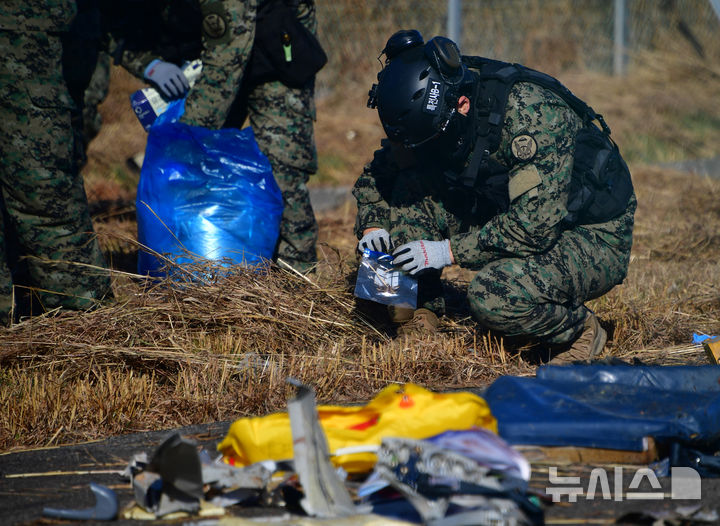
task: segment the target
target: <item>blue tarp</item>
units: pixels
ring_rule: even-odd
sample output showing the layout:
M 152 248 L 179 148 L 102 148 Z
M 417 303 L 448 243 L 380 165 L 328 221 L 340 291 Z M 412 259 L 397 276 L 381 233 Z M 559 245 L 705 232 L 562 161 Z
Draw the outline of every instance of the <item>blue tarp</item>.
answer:
M 498 432 L 508 443 L 550 446 L 577 446 L 641 451 L 643 447 L 643 437 L 652 437 L 660 442 L 679 443 L 700 447 L 710 447 L 720 439 L 720 366 L 676 366 L 574 365 L 570 366 L 544 366 L 539 368 L 535 378 L 501 376 L 486 391 L 485 398 L 498 422 Z

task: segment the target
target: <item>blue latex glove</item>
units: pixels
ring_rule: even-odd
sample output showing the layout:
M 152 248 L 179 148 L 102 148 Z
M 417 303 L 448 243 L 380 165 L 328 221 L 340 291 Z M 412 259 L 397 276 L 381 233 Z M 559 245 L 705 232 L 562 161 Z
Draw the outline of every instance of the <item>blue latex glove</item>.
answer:
M 433 241 L 425 240 L 413 241 L 400 246 L 393 251 L 392 255 L 394 259 L 394 266 L 414 275 L 421 271 L 429 268 L 440 269 L 452 265 L 452 261 L 450 247 L 450 241 L 446 239 L 442 241 Z
M 174 99 L 182 97 L 190 88 L 188 81 L 181 69 L 176 65 L 172 63 L 163 61 L 159 59 L 154 59 L 146 68 L 144 72 L 144 78 L 153 83 L 164 97 L 168 99 Z
M 362 253 L 364 249 L 369 249 L 373 251 L 387 253 L 393 247 L 390 238 L 390 234 L 384 229 L 376 229 L 365 234 L 360 240 L 358 244 L 358 251 Z

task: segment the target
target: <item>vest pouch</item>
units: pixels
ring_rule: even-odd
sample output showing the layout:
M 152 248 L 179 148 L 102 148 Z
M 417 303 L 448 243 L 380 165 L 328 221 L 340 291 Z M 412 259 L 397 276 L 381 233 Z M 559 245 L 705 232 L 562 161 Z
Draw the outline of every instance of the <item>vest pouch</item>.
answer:
M 581 129 L 576 136 L 574 163 L 567 208 L 568 214 L 564 221 L 570 224 L 589 224 L 602 223 L 620 216 L 626 209 L 633 192 L 633 187 L 630 172 L 615 143 L 602 131 L 594 125 L 590 124 Z
M 287 86 L 293 88 L 301 88 L 327 63 L 327 57 L 318 40 L 299 20 L 294 10 L 283 0 L 267 0 L 260 4 L 258 8 L 255 39 L 246 77 L 251 84 L 278 80 Z

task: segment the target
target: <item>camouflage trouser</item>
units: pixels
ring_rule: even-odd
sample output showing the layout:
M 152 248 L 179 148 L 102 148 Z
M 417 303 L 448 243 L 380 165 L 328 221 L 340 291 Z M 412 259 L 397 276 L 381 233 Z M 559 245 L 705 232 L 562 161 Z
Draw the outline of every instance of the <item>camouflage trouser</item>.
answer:
M 316 245 L 318 234 L 318 227 L 310 201 L 307 183 L 311 174 L 317 172 L 317 156 L 315 147 L 313 127 L 315 110 L 312 85 L 299 89 L 290 88 L 279 82 L 267 82 L 247 90 L 242 90 L 234 104 L 226 125 L 240 128 L 247 115 L 261 151 L 269 158 L 275 178 L 282 192 L 284 207 L 276 256 L 301 271 L 307 270 L 317 262 Z
M 89 84 L 85 90 L 84 94 L 83 117 L 83 131 L 85 146 L 94 138 L 99 134 L 102 123 L 102 119 L 97 107 L 104 101 L 108 93 L 110 80 L 110 73 L 112 64 L 110 56 L 105 52 L 101 51 L 98 55 L 98 59 Z
M 603 295 L 625 278 L 629 259 L 629 250 L 620 250 L 612 247 L 599 238 L 593 228 L 578 227 L 564 232 L 553 248 L 545 253 L 523 258 L 504 258 L 491 262 L 478 270 L 469 286 L 467 297 L 473 317 L 485 328 L 497 331 L 507 337 L 530 337 L 546 343 L 560 344 L 572 341 L 582 329 L 587 313 L 583 302 Z M 441 240 L 459 232 L 460 226 L 458 219 L 440 202 L 429 197 L 414 199 L 408 190 L 414 183 L 400 181 L 396 184 L 390 211 L 390 231 L 394 246 L 418 239 Z M 420 278 L 418 304 L 439 314 L 445 312 L 439 271 Z M 469 231 L 479 230 L 483 224 L 469 225 Z M 627 213 L 631 218 L 635 208 L 634 199 Z M 618 225 L 629 223 L 617 219 Z
M 546 253 L 524 258 L 510 258 L 497 260 L 487 265 L 477 272 L 469 287 L 468 298 L 473 315 L 483 326 L 500 332 L 506 336 L 531 336 L 548 343 L 559 344 L 571 342 L 581 331 L 588 312 L 583 302 L 602 296 L 625 278 L 629 255 L 614 250 L 597 238 L 592 229 L 578 227 L 573 230 L 565 231 L 556 245 Z
M 83 182 L 73 161 L 73 136 L 70 113 L 72 104 L 62 78 L 60 64 L 61 46 L 58 38 L 42 33 L 17 33 L 0 31 L 0 111 L 0 188 L 3 207 L 0 228 L 0 241 L 4 248 L 0 253 L 0 318 L 6 321 L 13 302 L 13 286 L 20 284 L 31 287 L 45 309 L 59 306 L 84 309 L 110 294 L 110 281 L 98 243 L 93 234 Z

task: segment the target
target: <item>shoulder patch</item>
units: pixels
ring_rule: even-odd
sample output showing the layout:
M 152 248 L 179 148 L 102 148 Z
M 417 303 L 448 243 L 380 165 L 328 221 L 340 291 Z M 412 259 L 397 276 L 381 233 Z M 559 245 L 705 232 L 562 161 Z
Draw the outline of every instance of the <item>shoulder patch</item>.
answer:
M 210 38 L 215 39 L 219 39 L 224 36 L 227 30 L 227 24 L 225 20 L 222 16 L 215 13 L 209 13 L 203 18 L 202 25 L 203 32 Z
M 535 140 L 532 136 L 525 134 L 516 136 L 512 141 L 511 148 L 513 156 L 520 161 L 526 162 L 532 159 L 535 155 L 537 151 L 537 144 Z
M 222 3 L 223 2 L 211 2 L 201 7 L 203 16 L 201 25 L 203 37 L 215 44 L 225 43 L 230 40 L 229 21 L 229 17 Z
M 521 168 L 514 174 L 510 176 L 508 187 L 509 198 L 511 202 L 520 196 L 538 187 L 542 182 L 542 181 L 537 168 L 534 164 L 529 164 Z

